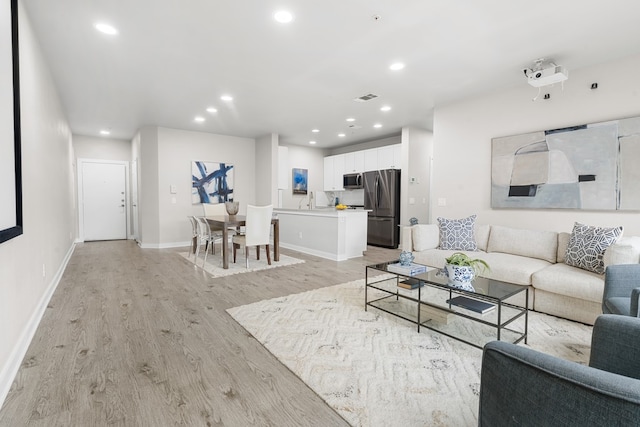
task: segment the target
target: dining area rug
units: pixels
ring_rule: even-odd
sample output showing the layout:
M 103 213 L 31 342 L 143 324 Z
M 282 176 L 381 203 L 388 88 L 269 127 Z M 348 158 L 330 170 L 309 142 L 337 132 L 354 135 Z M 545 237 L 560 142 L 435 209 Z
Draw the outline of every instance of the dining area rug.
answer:
M 370 307 L 364 311 L 364 279 L 347 283 L 228 309 L 228 313 L 268 350 L 353 426 L 477 426 L 482 353 L 479 349 L 424 328 L 418 334 L 415 325 Z M 588 363 L 592 327 L 582 324 L 530 311 L 528 346 L 540 351 L 583 364 Z
M 208 253 L 204 268 L 203 266 L 204 254 L 201 252 L 196 262 L 194 262 L 194 255 L 188 252 L 180 252 L 179 255 L 208 273 L 215 278 L 244 273 L 253 272 L 304 263 L 305 261 L 297 258 L 281 254 L 277 263 L 273 258 L 273 253 L 271 266 L 268 263 L 264 251 L 262 251 L 260 260 L 255 259 L 255 251 L 251 250 L 249 260 L 249 268 L 246 268 L 244 253 L 240 252 L 237 257 L 237 262 L 233 264 L 233 257 L 230 253 L 229 266 L 228 270 L 222 267 L 222 256 L 220 250 L 215 254 Z

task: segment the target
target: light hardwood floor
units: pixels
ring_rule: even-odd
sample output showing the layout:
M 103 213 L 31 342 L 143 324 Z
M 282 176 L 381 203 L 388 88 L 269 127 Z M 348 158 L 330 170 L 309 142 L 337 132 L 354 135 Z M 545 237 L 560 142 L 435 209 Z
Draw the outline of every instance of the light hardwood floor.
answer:
M 306 260 L 303 264 L 214 279 L 177 254 L 177 250 L 143 250 L 131 241 L 79 243 L 45 313 L 0 413 L 0 426 L 174 426 L 347 426 L 346 422 L 309 388 L 266 350 L 226 313 L 227 308 L 363 278 L 365 265 L 395 258 L 401 251 L 370 247 L 364 257 L 342 262 L 335 262 L 290 251 L 282 252 Z

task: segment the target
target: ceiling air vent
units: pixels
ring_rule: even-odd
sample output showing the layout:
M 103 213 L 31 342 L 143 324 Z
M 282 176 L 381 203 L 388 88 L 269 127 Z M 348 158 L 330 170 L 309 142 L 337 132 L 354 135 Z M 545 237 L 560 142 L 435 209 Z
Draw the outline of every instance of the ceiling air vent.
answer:
M 369 94 L 364 95 L 354 99 L 355 102 L 365 102 L 378 97 L 378 95 L 373 94 L 369 93 Z

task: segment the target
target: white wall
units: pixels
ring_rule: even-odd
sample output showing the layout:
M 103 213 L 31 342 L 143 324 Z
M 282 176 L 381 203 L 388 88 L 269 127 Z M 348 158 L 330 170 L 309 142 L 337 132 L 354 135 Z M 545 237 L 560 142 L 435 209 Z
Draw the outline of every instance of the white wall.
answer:
M 421 129 L 407 127 L 402 129 L 402 165 L 401 180 L 402 184 L 401 191 L 401 224 L 408 224 L 411 217 L 417 218 L 420 223 L 430 223 L 430 198 L 431 160 L 433 153 L 433 132 Z
M 341 154 L 375 148 L 391 145 L 400 144 L 401 142 L 401 135 L 393 135 L 395 136 L 390 136 L 351 145 L 342 147 L 336 147 L 332 149 L 328 150 L 326 156 L 330 155 L 334 155 Z
M 141 154 L 140 158 L 140 201 L 141 247 L 146 248 L 157 248 L 189 245 L 191 226 L 187 219 L 188 215 L 202 215 L 202 208 L 200 204 L 192 204 L 191 189 L 191 161 L 226 162 L 234 165 L 234 200 L 240 202 L 240 213 L 246 212 L 246 205 L 255 203 L 255 139 L 155 127 L 142 129 L 140 133 Z M 176 186 L 177 191 L 174 195 L 169 191 L 172 185 Z
M 0 404 L 4 399 L 51 295 L 55 289 L 72 249 L 75 236 L 75 216 L 73 171 L 73 152 L 69 127 L 52 78 L 21 2 L 19 3 L 20 70 L 22 137 L 22 185 L 24 234 L 0 245 L 0 343 Z
M 269 134 L 256 140 L 256 151 L 255 184 L 256 198 L 255 203 L 260 206 L 272 204 L 274 207 L 277 206 L 278 200 L 277 196 L 278 178 L 278 134 Z
M 131 141 L 125 140 L 79 135 L 73 134 L 73 146 L 75 153 L 75 158 L 94 159 L 120 161 L 125 161 L 130 162 L 132 154 L 131 147 Z
M 308 169 L 308 191 L 313 191 L 314 195 L 323 191 L 324 158 L 326 154 L 323 150 L 315 148 L 293 145 L 288 145 L 288 165 L 278 166 L 287 168 L 289 187 L 287 190 L 282 190 L 282 207 L 289 209 L 296 209 L 301 205 L 306 208 L 308 196 L 298 195 L 293 195 L 292 184 L 292 169 L 297 168 Z
M 640 55 L 627 59 L 578 70 L 570 70 L 571 74 L 562 91 L 560 86 L 543 89 L 542 93 L 551 93 L 551 99 L 531 101 L 537 92 L 523 80 L 521 85 L 513 89 L 437 108 L 434 117 L 434 150 L 432 196 L 432 217 L 461 218 L 474 213 L 478 215 L 478 222 L 525 228 L 570 231 L 575 221 L 601 226 L 624 225 L 626 235 L 640 235 L 639 212 L 564 210 L 527 210 L 491 209 L 490 201 L 491 179 L 491 138 L 640 115 Z M 446 198 L 446 206 L 438 206 L 438 198 Z M 599 89 L 590 90 L 592 82 L 599 83 Z

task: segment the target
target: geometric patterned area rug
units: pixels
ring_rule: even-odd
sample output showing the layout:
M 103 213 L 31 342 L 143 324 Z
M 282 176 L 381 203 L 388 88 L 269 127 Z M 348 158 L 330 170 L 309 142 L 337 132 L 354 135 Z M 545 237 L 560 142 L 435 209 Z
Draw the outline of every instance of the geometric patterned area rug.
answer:
M 373 308 L 364 311 L 364 279 L 347 283 L 228 309 L 228 313 L 269 351 L 312 389 L 353 426 L 476 426 L 482 350 L 424 328 L 418 334 L 415 325 Z M 530 312 L 528 346 L 552 355 L 584 364 L 588 363 L 592 327 L 536 312 Z
M 245 257 L 243 253 L 238 254 L 237 263 L 232 263 L 233 257 L 230 253 L 229 268 L 225 270 L 222 266 L 222 257 L 219 250 L 215 255 L 208 253 L 207 260 L 204 270 L 215 278 L 242 273 L 252 272 L 297 264 L 306 262 L 303 260 L 281 254 L 278 262 L 274 261 L 272 253 L 272 263 L 270 266 L 267 262 L 266 255 L 262 251 L 260 260 L 255 260 L 255 251 L 252 251 L 249 261 L 249 269 L 246 268 Z M 194 257 L 188 252 L 184 252 L 178 254 L 194 264 Z M 196 263 L 197 267 L 202 267 L 204 256 L 201 253 Z

